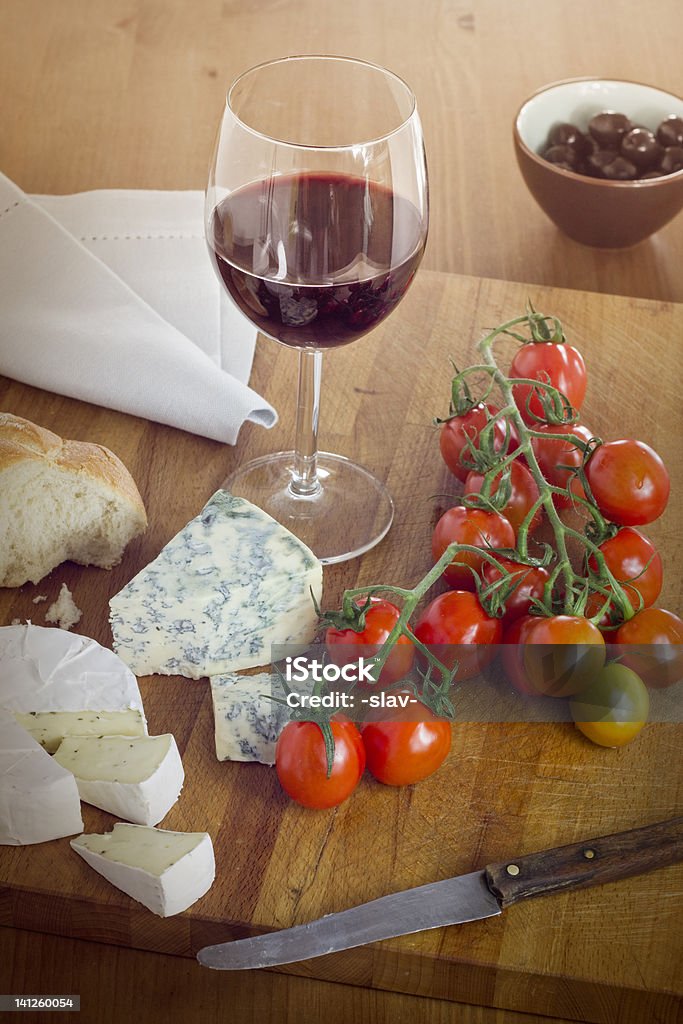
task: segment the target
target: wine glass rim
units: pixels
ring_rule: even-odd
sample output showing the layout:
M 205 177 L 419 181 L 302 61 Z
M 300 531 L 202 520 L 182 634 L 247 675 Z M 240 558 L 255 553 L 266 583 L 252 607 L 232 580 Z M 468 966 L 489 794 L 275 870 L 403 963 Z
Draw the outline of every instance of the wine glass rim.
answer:
M 231 97 L 234 91 L 247 77 L 260 70 L 280 64 L 301 61 L 325 61 L 354 64 L 380 72 L 397 83 L 405 90 L 410 102 L 410 110 L 400 123 L 389 131 L 363 141 L 356 145 L 372 145 L 386 140 L 403 130 L 415 115 L 417 106 L 415 94 L 409 85 L 401 76 L 381 65 L 359 58 L 349 56 L 330 54 L 310 53 L 312 54 L 293 54 L 268 60 L 252 66 L 241 73 L 234 79 L 228 88 L 226 96 L 226 105 L 237 122 L 247 131 L 259 138 L 295 149 L 329 151 L 341 151 L 350 149 L 349 144 L 335 145 L 310 145 L 277 138 L 260 131 L 249 124 L 238 115 L 231 104 Z

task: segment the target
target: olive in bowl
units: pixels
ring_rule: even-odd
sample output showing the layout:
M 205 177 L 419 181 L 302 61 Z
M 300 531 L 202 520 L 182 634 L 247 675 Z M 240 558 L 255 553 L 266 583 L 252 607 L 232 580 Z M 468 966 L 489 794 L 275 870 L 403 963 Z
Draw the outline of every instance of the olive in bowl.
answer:
M 648 85 L 620 80 L 583 78 L 557 82 L 540 89 L 522 104 L 514 120 L 513 139 L 517 162 L 528 189 L 541 208 L 564 233 L 583 244 L 603 248 L 621 248 L 635 245 L 665 226 L 683 207 L 683 168 L 678 169 L 677 128 L 683 113 L 683 98 Z

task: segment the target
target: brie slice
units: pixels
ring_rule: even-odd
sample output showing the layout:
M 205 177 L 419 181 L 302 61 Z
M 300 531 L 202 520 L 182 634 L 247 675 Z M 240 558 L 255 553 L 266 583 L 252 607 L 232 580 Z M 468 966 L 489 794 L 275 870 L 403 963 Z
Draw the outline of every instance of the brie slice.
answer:
M 156 736 L 66 736 L 53 759 L 74 775 L 81 799 L 127 821 L 145 825 L 156 825 L 161 821 L 178 798 L 184 781 L 183 767 L 174 737 L 170 734 Z
M 212 842 L 208 833 L 187 833 L 162 830 L 135 824 L 116 823 L 111 833 L 83 835 L 71 840 L 71 846 L 90 866 L 118 888 L 159 916 L 167 917 L 184 911 L 209 890 L 215 878 L 215 862 Z

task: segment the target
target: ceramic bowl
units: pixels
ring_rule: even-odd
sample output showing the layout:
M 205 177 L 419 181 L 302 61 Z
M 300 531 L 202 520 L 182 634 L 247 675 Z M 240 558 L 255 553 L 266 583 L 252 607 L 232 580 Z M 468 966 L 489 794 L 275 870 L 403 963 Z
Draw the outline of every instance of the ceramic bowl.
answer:
M 609 110 L 626 114 L 635 125 L 647 127 L 654 131 L 664 118 L 672 114 L 683 117 L 683 98 L 648 85 L 627 81 L 585 78 L 558 82 L 543 87 L 524 102 L 516 115 L 513 131 L 515 152 L 522 175 L 531 194 L 547 215 L 564 233 L 583 244 L 605 248 L 621 248 L 635 245 L 663 227 L 683 208 L 683 170 L 656 178 L 632 181 L 615 181 L 585 176 L 562 168 L 543 159 L 539 154 L 546 147 L 549 130 L 556 124 L 569 121 L 585 132 L 588 122 L 595 114 Z

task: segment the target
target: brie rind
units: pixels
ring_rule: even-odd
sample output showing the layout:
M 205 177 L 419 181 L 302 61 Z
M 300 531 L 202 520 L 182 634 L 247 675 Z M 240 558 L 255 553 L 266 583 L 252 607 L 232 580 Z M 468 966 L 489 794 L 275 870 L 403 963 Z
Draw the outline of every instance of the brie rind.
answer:
M 188 833 L 167 831 L 134 824 L 116 823 L 111 833 L 83 835 L 71 840 L 71 846 L 90 866 L 118 888 L 159 916 L 167 917 L 184 911 L 209 890 L 215 877 L 215 861 L 212 843 L 208 833 Z
M 149 826 L 158 824 L 177 800 L 184 782 L 184 771 L 176 743 L 172 734 L 151 737 L 101 736 L 67 736 L 57 750 L 53 759 L 74 775 L 81 799 L 127 821 Z
M 77 732 L 146 735 L 147 729 L 142 702 L 136 678 L 116 654 L 89 638 L 56 628 L 28 625 L 0 627 L 0 707 L 12 712 L 26 729 L 51 752 L 55 750 L 63 736 Z M 99 713 L 99 720 L 92 713 Z
M 55 762 L 31 736 L 6 712 L 0 711 L 0 845 L 19 845 L 40 843 L 81 832 L 83 828 L 79 795 L 73 775 Z

